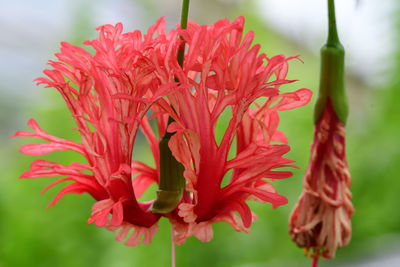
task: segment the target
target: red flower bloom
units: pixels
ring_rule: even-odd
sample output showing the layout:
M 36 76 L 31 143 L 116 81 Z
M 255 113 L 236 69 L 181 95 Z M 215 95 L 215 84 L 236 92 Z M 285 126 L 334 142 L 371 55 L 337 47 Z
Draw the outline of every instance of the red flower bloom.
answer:
M 158 144 L 166 131 L 174 133 L 168 144 L 174 157 L 185 166 L 186 191 L 179 206 L 172 212 L 166 215 L 174 226 L 174 242 L 181 245 L 192 234 L 204 242 L 212 238 L 212 222 L 226 221 L 238 231 L 247 231 L 255 217 L 245 202 L 251 200 L 271 203 L 274 208 L 287 203 L 287 199 L 277 193 L 269 182 L 263 178 L 271 180 L 290 177 L 292 172 L 275 170 L 281 167 L 291 166 L 292 161 L 283 157 L 289 150 L 284 134 L 276 129 L 280 120 L 277 112 L 305 105 L 311 97 L 311 90 L 302 89 L 289 93 L 279 93 L 280 86 L 294 81 L 285 79 L 288 69 L 288 59 L 281 55 L 269 58 L 264 54 L 259 54 L 260 45 L 250 46 L 254 35 L 250 31 L 242 40 L 244 19 L 240 17 L 231 23 L 227 20 L 218 21 L 213 25 L 202 27 L 190 21 L 187 29 L 173 30 L 165 34 L 165 22 L 161 19 L 142 37 L 139 31 L 122 34 L 122 24 L 101 26 L 98 40 L 85 43 L 97 49 L 94 56 L 80 48 L 64 43 L 58 56 L 59 62 L 49 62 L 55 68 L 44 72 L 50 79 L 40 77 L 39 82 L 55 88 L 62 94 L 78 126 L 82 139 L 82 144 L 50 136 L 40 129 L 33 120 L 28 123 L 36 132 L 17 132 L 15 136 L 27 136 L 38 137 L 51 142 L 46 144 L 22 146 L 21 151 L 26 154 L 41 155 L 57 150 L 73 150 L 87 157 L 88 164 L 73 163 L 67 167 L 58 163 L 36 160 L 29 171 L 23 174 L 21 178 L 33 178 L 45 176 L 67 176 L 56 181 L 74 180 L 73 184 L 66 186 L 50 204 L 54 204 L 66 193 L 90 193 L 96 200 L 89 222 L 112 230 L 121 229 L 117 236 L 118 241 L 124 240 L 131 228 L 136 228 L 124 244 L 131 245 L 139 244 L 141 235 L 145 244 L 150 242 L 157 229 L 157 222 L 161 215 L 147 211 L 152 202 L 142 203 L 136 201 L 152 182 L 158 183 L 160 169 Z M 137 131 L 140 127 L 148 140 L 154 157 L 156 168 L 152 168 L 140 162 L 131 162 L 133 146 Z M 227 109 L 231 111 L 231 119 L 221 142 L 216 142 L 215 129 L 222 112 Z M 177 34 L 182 36 L 188 48 L 184 61 L 183 68 L 179 66 L 176 55 L 182 43 Z M 145 113 L 150 110 L 157 122 L 159 139 L 153 131 Z M 228 184 L 222 188 L 221 183 L 228 171 L 233 171 Z M 232 159 L 227 158 L 236 138 L 236 153 Z M 173 118 L 174 122 L 167 126 L 168 116 Z M 76 84 L 79 90 L 70 85 L 70 81 Z M 256 100 L 261 97 L 266 99 L 262 102 Z M 82 170 L 92 171 L 91 176 Z
M 330 259 L 334 257 L 336 249 L 344 246 L 350 241 L 351 235 L 351 216 L 354 211 L 351 201 L 352 196 L 349 188 L 351 180 L 346 158 L 345 147 L 345 129 L 343 124 L 337 117 L 329 99 L 321 117 L 315 127 L 314 135 L 315 137 L 311 149 L 311 155 L 310 162 L 305 175 L 303 183 L 304 188 L 299 200 L 292 213 L 289 221 L 290 225 L 289 231 L 294 242 L 300 247 L 308 248 L 313 248 L 317 257 L 322 251 L 322 256 Z

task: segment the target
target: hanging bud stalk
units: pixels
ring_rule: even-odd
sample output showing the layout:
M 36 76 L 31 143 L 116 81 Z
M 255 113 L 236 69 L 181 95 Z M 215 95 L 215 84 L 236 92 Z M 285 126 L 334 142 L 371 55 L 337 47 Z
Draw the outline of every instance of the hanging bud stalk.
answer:
M 334 0 L 328 0 L 329 33 L 327 43 L 321 48 L 321 72 L 319 93 L 315 107 L 314 116 L 315 125 L 313 142 L 311 148 L 311 158 L 303 182 L 303 191 L 289 219 L 290 226 L 289 231 L 293 240 L 298 246 L 306 249 L 306 254 L 312 248 L 313 266 L 317 266 L 318 257 L 321 256 L 327 259 L 332 259 L 335 255 L 336 249 L 345 246 L 351 239 L 351 217 L 354 211 L 351 200 L 350 184 L 351 180 L 345 152 L 345 125 L 348 114 L 348 106 L 344 83 L 344 49 L 339 40 L 336 25 L 334 5 Z
M 157 190 L 157 197 L 151 207 L 151 211 L 154 213 L 164 214 L 173 211 L 182 199 L 186 183 L 183 174 L 185 167 L 174 158 L 168 145 L 170 139 L 173 134 L 166 132 L 159 143 L 160 159 L 159 190 Z M 181 18 L 181 23 L 180 23 L 182 30 L 187 28 L 189 0 L 183 0 Z M 185 45 L 182 41 L 182 45 L 178 51 L 177 60 L 180 66 L 183 66 Z M 170 116 L 167 124 L 169 125 L 174 121 Z
M 348 107 L 347 98 L 345 90 L 344 71 L 344 60 L 345 52 L 343 47 L 339 40 L 337 31 L 334 6 L 334 0 L 328 0 L 328 8 L 329 26 L 327 43 L 321 48 L 321 71 L 319 93 L 315 107 L 314 118 L 314 122 L 317 124 L 328 104 L 328 100 L 330 100 L 337 117 L 344 125 L 345 124 L 348 116 Z

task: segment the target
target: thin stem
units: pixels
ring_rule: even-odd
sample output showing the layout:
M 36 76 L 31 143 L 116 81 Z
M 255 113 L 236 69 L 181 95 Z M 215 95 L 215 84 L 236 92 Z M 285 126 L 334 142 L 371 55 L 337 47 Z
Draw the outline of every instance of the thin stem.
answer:
M 334 0 L 328 0 L 328 16 L 329 24 L 328 33 L 328 37 L 327 44 L 330 45 L 335 45 L 339 43 L 339 41 L 336 24 L 335 11 Z
M 175 267 L 176 264 L 175 259 L 175 244 L 173 240 L 174 231 L 174 227 L 172 223 L 171 225 L 171 249 L 172 257 L 171 255 L 172 261 L 172 267 Z
M 182 4 L 181 19 L 180 25 L 181 29 L 186 29 L 187 27 L 188 16 L 189 8 L 189 0 L 183 0 Z M 175 244 L 173 239 L 174 231 L 174 226 L 175 225 L 171 224 L 171 249 L 172 267 L 176 267 L 176 261 Z M 178 51 L 177 59 L 178 63 L 182 68 L 183 66 L 185 48 L 185 44 L 183 43 L 181 48 Z M 169 120 L 168 124 L 170 124 L 170 119 L 172 118 L 169 118 Z
M 181 20 L 180 25 L 181 29 L 186 29 L 187 27 L 188 16 L 189 8 L 189 0 L 183 0 L 182 5 Z M 178 62 L 181 67 L 183 66 L 184 57 L 185 47 L 184 42 L 181 48 L 179 49 L 177 57 Z
M 176 160 L 173 156 L 168 144 L 173 134 L 166 131 L 159 143 L 159 161 L 160 165 L 159 180 L 159 189 L 157 192 L 157 197 L 149 209 L 154 213 L 163 214 L 169 213 L 175 209 L 181 200 L 185 189 L 185 179 L 183 176 L 184 166 Z M 183 0 L 182 7 L 181 28 L 186 29 L 187 25 L 189 5 L 189 0 Z M 185 47 L 184 41 L 179 48 L 177 58 L 179 64 L 182 68 L 183 64 Z M 173 121 L 172 117 L 169 117 L 167 128 Z M 175 76 L 175 81 L 179 83 L 179 81 Z
M 314 258 L 313 256 L 312 266 L 310 267 L 318 267 L 318 258 L 320 257 L 316 256 Z
M 186 29 L 187 27 L 188 16 L 189 6 L 189 0 L 183 0 L 182 4 L 181 21 L 180 25 L 182 29 Z

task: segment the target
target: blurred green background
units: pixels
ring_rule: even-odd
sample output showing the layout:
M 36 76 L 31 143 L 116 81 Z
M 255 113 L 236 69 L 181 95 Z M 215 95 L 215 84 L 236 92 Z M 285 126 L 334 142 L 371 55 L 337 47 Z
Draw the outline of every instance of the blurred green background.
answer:
M 36 87 L 32 80 L 40 75 L 47 61 L 59 50 L 59 41 L 67 41 L 80 46 L 84 40 L 95 38 L 98 24 L 122 21 L 126 31 L 136 29 L 146 30 L 160 16 L 165 15 L 170 29 L 179 19 L 180 1 L 139 0 L 99 1 L 24 1 L 3 5 L 0 27 L 3 33 L 0 39 L 1 70 L 0 75 L 0 133 L 2 148 L 0 152 L 0 267 L 29 266 L 88 266 L 111 267 L 140 266 L 170 266 L 170 227 L 164 218 L 159 222 L 160 229 L 150 245 L 130 248 L 114 241 L 115 234 L 86 223 L 94 201 L 87 195 L 67 195 L 55 206 L 46 211 L 46 206 L 62 186 L 57 186 L 40 196 L 40 191 L 55 179 L 41 178 L 33 180 L 17 180 L 18 176 L 29 168 L 29 164 L 36 158 L 20 154 L 18 148 L 29 139 L 8 139 L 17 130 L 28 130 L 26 123 L 30 117 L 35 118 L 41 127 L 53 135 L 78 141 L 80 137 L 73 132 L 74 123 L 56 90 Z M 358 69 L 369 68 L 367 63 L 349 67 L 347 84 L 350 106 L 350 115 L 347 128 L 347 153 L 353 180 L 352 186 L 353 200 L 356 211 L 353 217 L 353 235 L 351 243 L 345 248 L 338 251 L 336 259 L 332 262 L 322 261 L 319 266 L 400 266 L 400 171 L 400 44 L 400 4 L 391 5 L 389 14 L 381 14 L 390 25 L 386 32 L 392 35 L 394 44 L 384 56 L 369 66 L 383 66 L 383 72 L 360 75 Z M 178 266 L 235 266 L 240 267 L 273 266 L 309 266 L 310 261 L 290 240 L 287 223 L 289 214 L 301 191 L 302 178 L 307 164 L 313 129 L 312 113 L 315 96 L 307 107 L 281 113 L 280 129 L 286 133 L 292 148 L 288 157 L 297 161 L 299 168 L 292 178 L 273 182 L 278 192 L 288 197 L 289 204 L 274 210 L 268 205 L 250 204 L 259 219 L 251 225 L 251 234 L 237 233 L 225 223 L 214 224 L 214 239 L 208 243 L 202 243 L 192 236 L 184 245 L 176 248 Z M 283 53 L 288 56 L 301 54 L 304 64 L 294 61 L 290 63 L 289 78 L 300 80 L 284 89 L 290 91 L 303 87 L 315 90 L 318 86 L 319 65 L 318 50 L 325 38 L 323 34 L 316 34 L 311 46 L 299 38 L 294 39 L 264 18 L 275 11 L 261 12 L 258 1 L 212 0 L 192 1 L 189 18 L 201 24 L 208 24 L 225 17 L 232 19 L 243 14 L 246 19 L 246 29 L 255 31 L 255 42 L 262 44 L 262 51 L 270 55 Z M 79 160 L 74 153 L 56 152 L 43 158 L 64 163 Z M 354 15 L 371 1 L 359 1 L 359 5 L 351 9 Z M 144 139 L 139 139 L 136 152 L 144 147 Z M 313 17 L 315 10 L 307 8 L 298 12 L 309 12 Z M 146 149 L 146 161 L 152 158 Z M 374 54 L 365 54 L 366 61 Z M 308 1 L 308 6 L 319 1 Z M 283 1 L 289 6 L 293 1 Z M 370 42 L 378 41 L 371 36 Z M 354 32 L 355 37 L 362 32 Z

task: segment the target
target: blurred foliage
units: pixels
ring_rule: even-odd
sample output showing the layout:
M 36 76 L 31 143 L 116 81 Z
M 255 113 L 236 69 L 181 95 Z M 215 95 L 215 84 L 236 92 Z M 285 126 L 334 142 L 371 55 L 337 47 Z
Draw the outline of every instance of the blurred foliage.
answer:
M 18 153 L 18 146 L 28 141 L 20 139 L 8 142 L 1 150 L 0 209 L 0 267 L 37 266 L 90 266 L 109 267 L 140 266 L 170 266 L 170 227 L 165 218 L 159 222 L 160 229 L 150 245 L 130 248 L 114 241 L 115 234 L 86 223 L 93 201 L 88 195 L 67 195 L 55 206 L 46 211 L 45 207 L 63 186 L 57 186 L 41 196 L 40 191 L 55 179 L 49 178 L 40 178 L 33 180 L 16 180 L 35 158 Z M 350 96 L 354 98 L 363 93 L 363 104 L 350 98 L 351 114 L 348 123 L 348 157 L 353 179 L 352 189 L 356 211 L 353 218 L 353 239 L 349 246 L 338 251 L 336 261 L 330 265 L 336 266 L 355 257 L 362 257 L 376 250 L 387 236 L 400 235 L 400 213 L 394 210 L 400 199 L 400 182 L 398 171 L 400 160 L 399 140 L 400 118 L 400 46 L 396 56 L 397 64 L 389 83 L 381 88 L 366 88 L 361 82 L 351 89 Z M 253 266 L 309 266 L 309 259 L 303 257 L 303 252 L 292 243 L 288 234 L 288 216 L 301 190 L 302 177 L 308 160 L 313 128 L 312 119 L 313 101 L 307 106 L 297 110 L 282 112 L 280 128 L 287 134 L 292 150 L 287 157 L 297 161 L 300 170 L 294 170 L 294 177 L 274 182 L 278 192 L 288 197 L 289 204 L 274 210 L 268 205 L 250 204 L 259 218 L 252 226 L 250 234 L 237 233 L 227 224 L 221 223 L 214 226 L 214 239 L 208 243 L 202 243 L 193 237 L 176 249 L 177 266 Z M 317 53 L 311 53 L 284 39 L 266 26 L 250 9 L 242 11 L 246 18 L 246 29 L 255 31 L 255 43 L 262 43 L 262 50 L 271 55 L 283 53 L 288 56 L 301 54 L 305 65 L 295 60 L 290 63 L 289 77 L 299 81 L 282 89 L 291 91 L 304 87 L 316 90 L 318 83 L 319 64 Z M 25 118 L 35 117 L 41 127 L 53 135 L 79 141 L 79 135 L 73 130 L 74 123 L 56 90 L 42 89 L 37 92 L 43 95 L 43 103 L 28 105 Z M 80 12 L 75 21 L 78 30 L 69 41 L 75 43 L 81 43 L 90 29 L 81 26 L 87 22 L 84 12 Z M 57 152 L 42 158 L 64 163 L 81 160 L 75 153 Z M 139 136 L 135 150 L 140 150 L 145 147 L 145 139 Z M 0 107 L 3 115 L 12 109 L 12 105 Z M 147 152 L 144 161 L 151 162 L 151 155 Z M 322 261 L 321 266 L 329 265 Z M 26 130 L 26 125 L 19 128 Z

